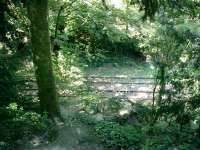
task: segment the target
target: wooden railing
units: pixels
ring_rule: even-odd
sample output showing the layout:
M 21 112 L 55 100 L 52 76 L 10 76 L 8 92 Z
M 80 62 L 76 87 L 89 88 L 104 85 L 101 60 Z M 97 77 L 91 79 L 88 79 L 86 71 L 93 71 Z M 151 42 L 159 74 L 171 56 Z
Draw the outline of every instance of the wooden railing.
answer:
M 147 77 L 117 77 L 99 76 L 86 76 L 84 77 L 94 91 L 105 93 L 106 94 L 102 97 L 111 97 L 117 95 L 121 95 L 116 97 L 123 99 L 128 99 L 128 95 L 132 95 L 130 94 L 136 95 L 140 93 L 141 94 L 152 95 L 153 97 L 153 88 L 155 84 L 155 78 Z M 20 90 L 24 96 L 37 97 L 38 90 L 36 82 L 36 79 L 33 77 L 17 77 L 16 79 L 16 83 L 24 83 L 24 86 L 20 87 Z M 60 90 L 59 85 L 64 84 L 66 83 L 62 81 L 56 81 L 60 97 L 78 97 L 78 96 L 71 94 L 65 89 L 61 89 Z M 112 86 L 121 85 L 126 87 L 127 85 L 127 89 L 122 89 L 110 88 L 100 89 L 96 87 L 101 86 L 101 85 L 106 86 Z M 133 86 L 132 87 L 136 86 L 140 87 L 151 86 L 151 89 L 145 90 L 139 90 L 128 88 L 129 87 Z M 139 99 L 146 100 L 151 100 L 152 98 L 141 98 Z M 158 91 L 154 92 L 157 93 L 157 92 Z

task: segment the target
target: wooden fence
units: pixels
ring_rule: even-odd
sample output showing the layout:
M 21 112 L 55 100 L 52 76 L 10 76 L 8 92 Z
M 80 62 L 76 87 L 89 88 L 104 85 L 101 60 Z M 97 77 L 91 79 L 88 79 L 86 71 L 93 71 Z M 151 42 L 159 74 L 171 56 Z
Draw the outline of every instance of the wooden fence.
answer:
M 98 76 L 85 76 L 86 81 L 90 86 L 93 91 L 104 93 L 104 98 L 117 97 L 121 99 L 131 99 L 144 100 L 152 100 L 153 94 L 153 89 L 155 85 L 155 78 L 147 77 L 118 77 Z M 17 77 L 15 82 L 18 83 L 24 83 L 22 84 L 24 85 L 19 88 L 22 93 L 24 96 L 37 97 L 38 89 L 36 82 L 36 79 L 33 77 Z M 60 97 L 79 97 L 79 96 L 71 94 L 69 89 L 62 89 L 58 87 L 63 84 L 68 84 L 62 81 L 58 81 L 56 82 L 58 89 L 59 93 L 58 91 Z M 137 95 L 142 95 L 138 98 Z M 85 89 L 86 92 L 89 89 Z M 103 88 L 98 88 L 100 87 L 105 87 Z M 154 92 L 157 93 L 157 90 Z M 84 88 L 83 90 L 80 91 L 84 91 Z

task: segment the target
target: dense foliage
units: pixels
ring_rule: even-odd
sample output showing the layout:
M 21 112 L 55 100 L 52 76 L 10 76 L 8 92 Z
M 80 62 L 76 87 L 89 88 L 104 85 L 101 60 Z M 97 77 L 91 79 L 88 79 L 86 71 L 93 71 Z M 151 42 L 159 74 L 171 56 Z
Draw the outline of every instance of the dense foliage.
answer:
M 200 4 L 199 0 L 132 0 L 120 1 L 121 6 L 112 1 L 102 0 L 65 0 L 49 0 L 48 6 L 44 1 L 44 8 L 49 9 L 49 16 L 44 13 L 43 23 L 36 20 L 34 11 L 37 6 L 42 6 L 38 0 L 30 1 L 0 0 L 0 125 L 0 149 L 13 149 L 37 135 L 44 140 L 51 141 L 51 129 L 59 123 L 50 112 L 54 110 L 58 111 L 56 100 L 58 95 L 70 95 L 74 101 L 78 97 L 80 101 L 78 114 L 72 117 L 72 121 L 77 120 L 90 128 L 94 136 L 98 138 L 100 143 L 109 149 L 140 149 L 145 150 L 166 149 L 195 150 L 200 149 L 200 33 L 199 20 Z M 144 63 L 150 61 L 155 73 L 156 85 L 152 102 L 148 104 L 135 103 L 131 101 L 126 101 L 113 97 L 105 99 L 104 95 L 92 89 L 90 83 L 86 81 L 87 69 L 91 69 L 108 64 L 108 69 L 125 64 L 132 66 Z M 123 116 L 119 115 L 120 110 L 127 105 L 131 106 L 129 113 Z M 38 31 L 42 36 L 34 35 L 33 31 Z M 49 91 L 56 92 L 51 96 Z M 45 25 L 44 30 L 35 27 L 43 27 Z M 36 52 L 41 55 L 38 58 Z M 43 34 L 45 30 L 46 39 Z M 46 42 L 40 40 L 44 38 Z M 131 63 L 127 62 L 131 58 Z M 39 67 L 43 65 L 43 70 Z M 61 98 L 65 102 L 69 102 Z

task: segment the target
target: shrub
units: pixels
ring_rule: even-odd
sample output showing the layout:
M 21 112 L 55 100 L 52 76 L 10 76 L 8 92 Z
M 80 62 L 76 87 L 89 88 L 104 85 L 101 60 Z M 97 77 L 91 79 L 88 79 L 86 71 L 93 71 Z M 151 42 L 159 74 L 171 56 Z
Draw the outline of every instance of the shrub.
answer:
M 95 132 L 98 137 L 100 137 L 102 143 L 104 143 L 106 147 L 113 149 L 128 149 L 132 147 L 134 148 L 138 148 L 140 142 L 141 144 L 143 136 L 143 135 L 140 129 L 137 127 L 132 126 L 128 125 L 122 126 L 117 123 L 111 122 L 104 122 L 97 124 L 95 127 Z
M 24 138 L 28 139 L 29 138 L 34 134 L 40 134 L 44 132 L 47 128 L 48 121 L 47 119 L 47 115 L 43 115 L 43 116 L 35 112 L 25 112 L 22 107 L 20 107 L 15 103 L 10 103 L 6 109 L 2 108 L 4 111 L 4 113 L 0 115 L 5 115 L 8 117 L 0 121 L 0 130 L 2 131 L 0 135 L 0 141 L 4 141 L 5 142 L 9 145 L 11 146 L 16 144 L 16 141 L 21 140 Z

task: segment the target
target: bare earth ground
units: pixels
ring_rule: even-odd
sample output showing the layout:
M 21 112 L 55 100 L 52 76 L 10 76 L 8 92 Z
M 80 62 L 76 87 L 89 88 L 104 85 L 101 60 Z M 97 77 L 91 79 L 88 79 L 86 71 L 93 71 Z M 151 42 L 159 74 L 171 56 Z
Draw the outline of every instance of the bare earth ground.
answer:
M 43 137 L 36 137 L 34 138 L 26 144 L 21 146 L 21 147 L 17 149 L 22 150 L 103 150 L 103 146 L 98 143 L 98 139 L 95 138 L 97 137 L 92 136 L 91 133 L 90 129 L 85 125 L 74 119 L 75 114 L 78 112 L 78 106 L 79 100 L 67 100 L 67 104 L 66 102 L 61 104 L 60 106 L 62 115 L 64 117 L 65 123 L 66 124 L 64 124 L 60 122 L 57 123 L 58 132 L 58 136 L 55 141 L 51 143 L 47 142 L 47 139 Z

